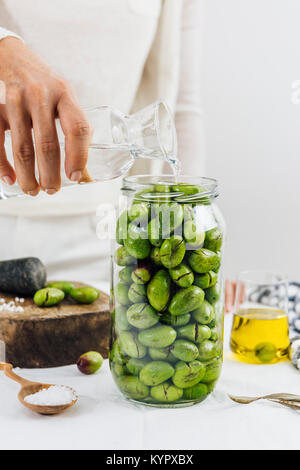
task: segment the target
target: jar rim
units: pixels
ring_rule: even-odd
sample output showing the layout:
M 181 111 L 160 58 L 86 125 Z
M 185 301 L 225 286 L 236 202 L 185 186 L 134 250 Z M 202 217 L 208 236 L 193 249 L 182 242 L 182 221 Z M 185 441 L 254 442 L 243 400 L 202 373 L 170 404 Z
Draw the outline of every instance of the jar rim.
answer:
M 237 277 L 237 282 L 242 283 L 247 283 L 251 285 L 259 285 L 260 287 L 265 286 L 265 287 L 286 284 L 288 283 L 288 275 L 285 273 L 279 274 L 278 272 L 261 269 L 254 269 L 252 270 L 244 270 L 239 273 Z
M 147 193 L 147 199 L 154 199 L 166 197 L 181 202 L 191 202 L 207 198 L 213 199 L 219 196 L 218 187 L 218 182 L 215 178 L 186 175 L 181 175 L 178 177 L 170 174 L 154 175 L 146 174 L 144 175 L 133 175 L 124 177 L 123 182 L 122 191 L 136 192 L 149 188 L 153 187 L 159 184 L 172 186 L 179 185 L 189 185 L 198 187 L 200 191 L 189 195 L 180 191 L 168 192 L 163 192 Z

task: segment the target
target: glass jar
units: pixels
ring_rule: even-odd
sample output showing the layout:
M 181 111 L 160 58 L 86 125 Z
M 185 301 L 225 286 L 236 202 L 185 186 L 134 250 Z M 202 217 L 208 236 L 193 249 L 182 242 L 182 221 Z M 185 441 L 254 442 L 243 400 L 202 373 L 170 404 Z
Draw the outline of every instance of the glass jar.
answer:
M 224 292 L 222 274 L 222 259 L 224 224 L 222 217 L 214 202 L 218 194 L 217 181 L 213 179 L 181 176 L 179 183 L 174 176 L 132 176 L 124 179 L 122 191 L 126 202 L 116 224 L 116 240 L 113 246 L 111 304 L 112 320 L 110 358 L 110 366 L 113 377 L 120 391 L 130 400 L 152 406 L 167 407 L 187 406 L 203 401 L 213 390 L 220 374 L 222 365 L 223 337 Z

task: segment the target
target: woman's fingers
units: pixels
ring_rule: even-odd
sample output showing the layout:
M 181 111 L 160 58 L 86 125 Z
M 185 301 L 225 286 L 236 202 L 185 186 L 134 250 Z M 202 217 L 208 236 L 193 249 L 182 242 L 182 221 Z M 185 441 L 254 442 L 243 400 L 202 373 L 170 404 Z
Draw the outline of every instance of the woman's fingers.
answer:
M 61 124 L 62 129 L 65 135 L 65 152 L 66 156 L 65 163 L 65 170 L 68 178 L 73 181 L 80 181 L 87 163 L 88 155 L 88 150 L 90 139 L 90 126 L 82 110 L 68 90 L 67 92 L 62 95 L 58 104 L 57 109 Z
M 90 141 L 90 127 L 80 107 L 68 87 L 58 81 L 56 87 L 60 92 L 58 102 L 54 94 L 48 93 L 40 84 L 32 84 L 30 96 L 26 95 L 26 99 L 23 99 L 23 93 L 17 88 L 10 88 L 6 105 L 8 122 L 11 130 L 15 169 L 19 185 L 24 192 L 31 195 L 37 195 L 40 189 L 50 194 L 55 194 L 61 187 L 60 147 L 55 124 L 55 114 L 58 113 L 65 136 L 65 168 L 68 178 L 75 182 L 82 179 L 87 162 L 89 141 Z M 35 176 L 35 151 L 39 173 L 39 185 Z M 34 130 L 35 150 L 33 144 L 31 126 Z
M 51 195 L 56 193 L 61 188 L 60 161 L 60 148 L 55 125 L 54 108 L 45 98 L 45 101 L 42 92 L 31 110 L 31 116 L 34 132 L 36 154 L 39 173 L 40 185 L 42 190 Z
M 226 279 L 225 288 L 225 311 L 226 313 L 230 313 L 232 311 L 234 303 L 235 297 L 236 284 L 234 282 L 227 280 Z
M 7 159 L 7 157 L 4 144 L 5 142 L 5 128 L 4 123 L 0 123 L 0 177 L 3 182 L 8 185 L 10 185 L 14 184 L 16 180 L 16 176 L 15 172 L 13 168 L 10 164 Z
M 13 89 L 7 97 L 7 113 L 9 124 L 11 130 L 12 144 L 15 168 L 18 182 L 23 192 L 29 195 L 34 196 L 39 193 L 40 188 L 35 176 L 35 164 L 34 149 L 32 137 L 31 120 L 29 115 L 24 108 L 22 96 L 18 91 Z

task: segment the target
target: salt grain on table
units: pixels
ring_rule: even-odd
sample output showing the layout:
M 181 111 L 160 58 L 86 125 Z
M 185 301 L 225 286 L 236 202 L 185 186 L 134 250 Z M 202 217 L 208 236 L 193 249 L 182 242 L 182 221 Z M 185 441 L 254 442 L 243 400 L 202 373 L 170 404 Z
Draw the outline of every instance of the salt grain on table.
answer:
M 20 302 L 23 303 L 24 301 L 24 299 L 15 298 L 15 301 L 11 301 L 7 303 L 6 304 L 6 300 L 3 298 L 1 298 L 0 301 L 0 312 L 5 311 L 7 311 L 11 313 L 20 312 L 24 312 L 24 311 L 23 307 L 19 306 L 16 305 L 16 302 Z
M 70 388 L 63 386 L 52 386 L 48 389 L 43 389 L 35 394 L 29 395 L 24 398 L 25 402 L 33 405 L 44 406 L 58 406 L 71 404 L 77 398 L 74 393 Z

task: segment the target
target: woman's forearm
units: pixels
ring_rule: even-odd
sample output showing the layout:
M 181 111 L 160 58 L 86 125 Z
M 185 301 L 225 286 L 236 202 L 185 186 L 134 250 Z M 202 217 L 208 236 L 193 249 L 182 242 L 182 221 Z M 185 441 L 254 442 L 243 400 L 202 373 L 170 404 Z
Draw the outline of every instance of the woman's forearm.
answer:
M 180 78 L 179 89 L 176 112 L 176 126 L 178 135 L 179 153 L 179 157 L 182 163 L 182 169 L 184 174 L 204 174 L 205 170 L 205 148 L 203 124 L 202 99 L 202 91 L 201 87 L 202 77 L 202 64 L 203 4 L 202 0 L 184 0 L 183 11 L 181 34 L 181 43 Z

